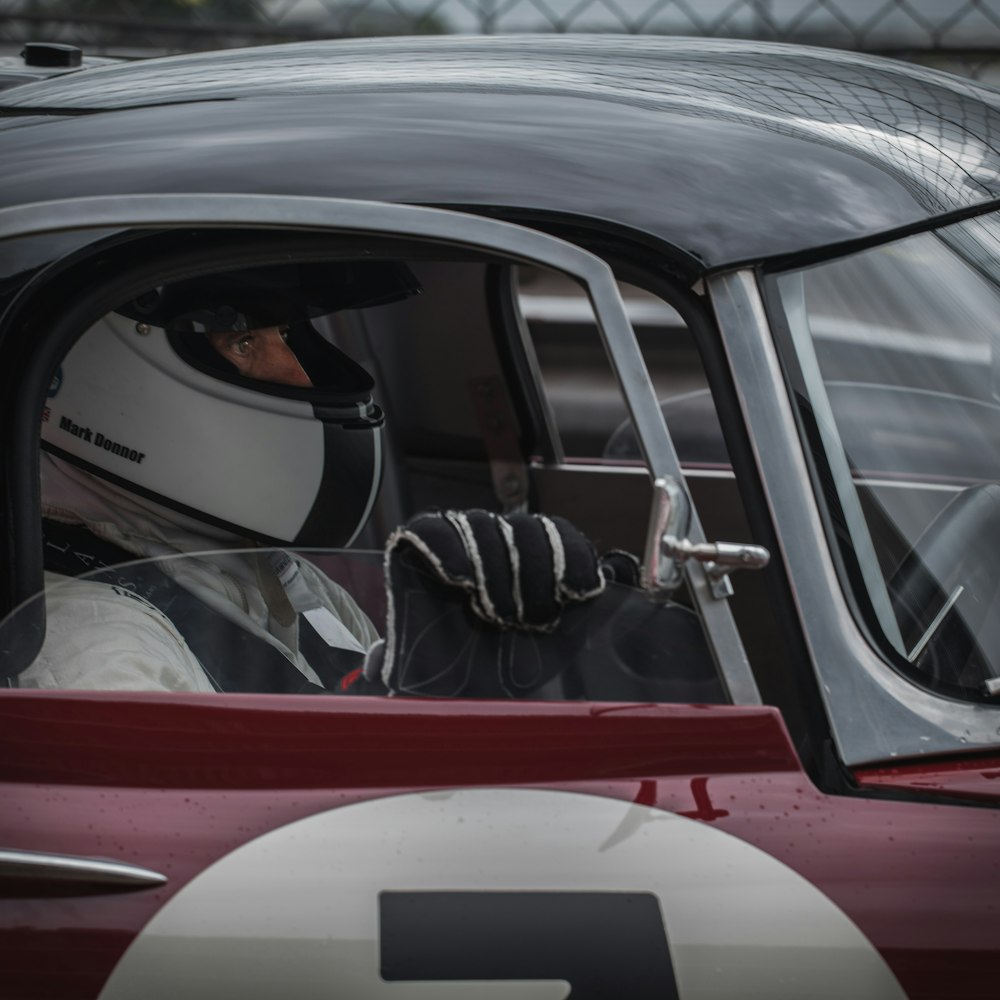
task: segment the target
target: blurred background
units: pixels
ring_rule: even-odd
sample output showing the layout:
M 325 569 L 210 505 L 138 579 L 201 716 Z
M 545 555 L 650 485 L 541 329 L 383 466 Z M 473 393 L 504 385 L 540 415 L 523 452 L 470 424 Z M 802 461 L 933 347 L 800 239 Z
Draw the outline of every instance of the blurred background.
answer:
M 1000 0 L 0 0 L 0 55 L 17 55 L 25 41 L 43 41 L 77 45 L 87 54 L 134 58 L 183 52 L 316 39 L 383 35 L 551 32 L 657 34 L 784 41 L 877 53 L 930 65 L 1000 86 Z

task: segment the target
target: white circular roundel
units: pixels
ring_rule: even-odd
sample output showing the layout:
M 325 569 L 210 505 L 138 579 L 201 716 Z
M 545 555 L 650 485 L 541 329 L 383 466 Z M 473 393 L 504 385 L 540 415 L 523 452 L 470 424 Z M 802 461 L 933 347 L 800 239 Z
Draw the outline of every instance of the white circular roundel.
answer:
M 904 993 L 878 953 L 846 915 L 808 881 L 768 854 L 724 832 L 662 810 L 576 793 L 523 789 L 474 789 L 383 798 L 314 815 L 266 834 L 225 856 L 189 883 L 158 912 L 126 952 L 103 991 L 101 1000 L 225 998 L 451 1000 L 550 1000 L 759 998 L 767 1000 L 903 998 Z

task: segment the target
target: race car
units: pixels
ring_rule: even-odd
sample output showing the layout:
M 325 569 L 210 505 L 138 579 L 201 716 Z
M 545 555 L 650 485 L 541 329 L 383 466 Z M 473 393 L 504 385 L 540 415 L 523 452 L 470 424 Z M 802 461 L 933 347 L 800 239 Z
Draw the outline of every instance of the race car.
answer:
M 1000 151 L 1000 96 L 977 83 L 875 57 L 785 45 L 681 39 L 564 36 L 396 39 L 306 43 L 82 68 L 0 90 L 0 423 L 4 504 L 0 588 L 0 943 L 4 997 L 864 997 L 993 997 L 1000 940 L 1000 570 Z M 328 607 L 295 599 L 297 578 L 324 579 L 355 616 L 351 665 L 333 679 L 249 652 L 228 613 L 197 617 L 190 599 L 208 578 L 267 597 L 268 619 L 343 649 Z M 154 506 L 218 545 L 160 544 L 136 554 L 96 506 L 86 539 L 51 484 L 71 481 Z M 261 328 L 302 364 L 279 385 L 220 363 L 217 334 L 242 364 Z M 167 646 L 185 657 L 188 682 L 135 683 L 117 668 Z M 560 582 L 554 611 L 536 620 L 528 593 L 550 575 Z M 597 576 L 569 578 L 577 557 Z

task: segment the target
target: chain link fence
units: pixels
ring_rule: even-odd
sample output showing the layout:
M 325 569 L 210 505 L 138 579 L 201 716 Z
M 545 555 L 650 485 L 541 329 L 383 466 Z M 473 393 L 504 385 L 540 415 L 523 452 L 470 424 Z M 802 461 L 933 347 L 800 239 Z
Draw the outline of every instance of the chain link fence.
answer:
M 811 44 L 896 55 L 982 78 L 1000 74 L 1000 0 L 0 0 L 0 47 L 11 53 L 26 41 L 50 41 L 76 45 L 93 55 L 148 55 L 312 39 L 407 34 L 562 32 L 597 32 L 743 38 Z

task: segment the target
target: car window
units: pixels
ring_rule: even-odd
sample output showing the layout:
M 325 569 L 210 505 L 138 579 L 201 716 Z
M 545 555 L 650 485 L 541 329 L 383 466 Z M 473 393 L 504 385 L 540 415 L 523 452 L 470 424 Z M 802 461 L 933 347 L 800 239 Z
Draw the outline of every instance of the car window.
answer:
M 638 462 L 642 458 L 622 397 L 604 351 L 589 302 L 579 286 L 561 276 L 523 267 L 520 271 L 519 300 L 521 310 L 535 342 L 539 366 L 568 457 L 578 461 Z M 725 449 L 701 360 L 690 330 L 679 312 L 663 299 L 633 284 L 619 281 L 620 291 L 644 358 L 657 397 L 660 402 L 681 461 L 692 466 L 727 464 Z
M 649 493 L 640 444 L 610 365 L 584 291 L 561 275 L 520 267 L 518 293 L 520 309 L 535 346 L 539 368 L 568 465 L 574 470 L 557 475 L 540 468 L 535 475 L 538 496 L 561 509 L 571 493 L 574 513 L 603 546 L 640 550 L 644 544 Z M 619 280 L 618 286 L 707 540 L 745 542 L 752 540 L 739 487 L 732 465 L 694 331 L 680 311 L 664 298 L 636 284 Z M 758 681 L 771 701 L 782 704 L 787 714 L 796 712 L 796 705 L 787 703 L 787 682 L 782 679 L 785 644 L 759 573 L 739 573 L 730 578 L 732 593 L 726 598 Z M 675 600 L 692 604 L 685 585 L 674 594 Z M 706 335 L 710 335 L 710 322 L 702 317 Z M 607 515 L 612 508 L 620 512 L 614 519 Z
M 99 568 L 71 577 L 71 558 L 91 560 L 95 548 L 78 537 L 73 555 L 52 562 L 67 573 L 48 573 L 46 591 L 0 622 L 0 644 L 6 651 L 44 616 L 47 635 L 41 651 L 19 676 L 18 687 L 28 690 L 134 690 L 211 693 L 386 695 L 383 677 L 387 657 L 365 655 L 387 629 L 387 603 L 402 597 L 409 605 L 407 616 L 393 618 L 396 628 L 408 629 L 409 641 L 396 643 L 390 681 L 396 694 L 424 697 L 524 697 L 537 700 L 724 702 L 726 698 L 695 615 L 680 606 L 651 601 L 633 587 L 610 583 L 596 607 L 566 607 L 557 629 L 548 634 L 499 630 L 473 616 L 463 617 L 464 594 L 443 591 L 435 574 L 427 566 L 408 566 L 405 581 L 386 594 L 381 551 L 254 549 L 172 555 Z M 237 614 L 221 614 L 211 606 L 215 579 L 245 579 L 249 567 L 258 577 L 276 563 L 288 564 L 324 598 L 324 605 L 305 610 L 294 636 L 262 617 L 275 611 L 261 606 L 252 625 Z M 68 535 L 49 534 L 47 545 L 61 545 Z M 255 593 L 249 583 L 244 587 L 254 612 Z M 328 608 L 336 610 L 336 619 L 322 613 Z
M 999 582 L 991 556 L 1000 528 L 1000 291 L 995 268 L 996 218 L 992 217 L 921 235 L 818 266 L 780 276 L 776 283 L 795 358 L 790 367 L 804 433 L 817 457 L 817 483 L 828 507 L 830 531 L 844 557 L 844 576 L 892 661 L 916 680 L 966 698 L 991 697 L 1000 687 L 1000 634 L 996 634 L 994 606 Z
M 538 376 L 537 350 L 516 309 L 517 265 L 499 257 L 374 239 L 367 242 L 220 234 L 192 239 L 148 235 L 106 251 L 122 266 L 99 265 L 109 282 L 74 300 L 57 332 L 67 344 L 54 366 L 39 427 L 46 593 L 21 606 L 2 626 L 9 683 L 26 687 L 311 693 L 386 694 L 382 681 L 395 669 L 395 692 L 415 695 L 716 702 L 728 700 L 697 614 L 682 602 L 654 601 L 624 578 L 564 602 L 551 619 L 518 633 L 471 606 L 466 588 L 442 589 L 435 559 L 404 558 L 395 576 L 382 550 L 420 511 L 477 509 L 492 515 L 564 515 L 602 551 L 623 547 L 640 557 L 651 506 L 647 473 L 634 469 L 637 491 L 596 508 L 586 492 L 542 490 L 537 476 L 570 468 L 554 432 L 552 385 Z M 570 406 L 568 436 L 585 437 L 585 420 Z M 17 667 L 13 652 L 35 637 L 38 647 Z M 608 408 L 612 430 L 624 405 Z M 494 684 L 495 663 L 511 665 Z

